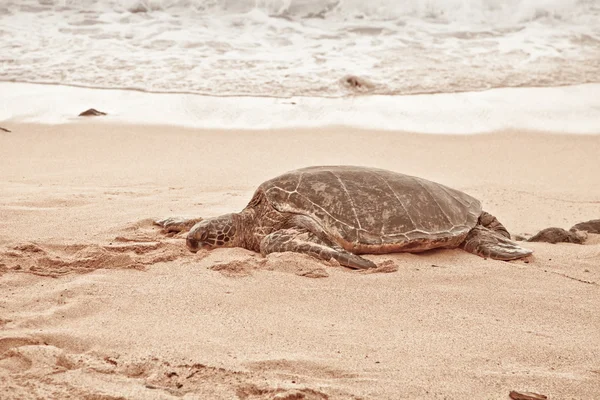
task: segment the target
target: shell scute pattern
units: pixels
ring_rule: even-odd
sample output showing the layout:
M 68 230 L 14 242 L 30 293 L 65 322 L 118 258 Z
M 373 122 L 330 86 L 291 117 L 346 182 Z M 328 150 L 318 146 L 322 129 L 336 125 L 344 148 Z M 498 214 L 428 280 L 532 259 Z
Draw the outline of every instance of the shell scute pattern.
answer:
M 427 180 L 393 172 L 371 168 L 343 166 L 339 167 L 310 167 L 285 174 L 263 183 L 260 188 L 272 206 L 279 211 L 311 216 L 330 234 L 356 246 L 365 245 L 391 245 L 403 242 L 405 246 L 419 248 L 437 247 L 464 237 L 475 226 L 482 211 L 479 201 L 466 194 Z

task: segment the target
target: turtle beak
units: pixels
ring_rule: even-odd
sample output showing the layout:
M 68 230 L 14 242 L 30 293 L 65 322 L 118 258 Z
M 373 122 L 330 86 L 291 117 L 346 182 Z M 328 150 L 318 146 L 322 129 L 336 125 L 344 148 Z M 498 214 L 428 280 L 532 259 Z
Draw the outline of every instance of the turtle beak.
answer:
M 187 247 L 191 252 L 196 253 L 199 249 L 199 245 L 198 241 L 188 236 L 186 240 L 186 243 Z

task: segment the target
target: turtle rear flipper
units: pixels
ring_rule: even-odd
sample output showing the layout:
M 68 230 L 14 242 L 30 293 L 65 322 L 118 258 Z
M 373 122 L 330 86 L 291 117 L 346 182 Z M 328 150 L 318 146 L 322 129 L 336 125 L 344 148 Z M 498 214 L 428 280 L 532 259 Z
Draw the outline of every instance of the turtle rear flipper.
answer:
M 521 247 L 516 243 L 500 234 L 493 231 L 481 225 L 477 225 L 470 231 L 465 240 L 461 243 L 460 247 L 466 251 L 481 256 L 481 257 L 507 261 L 526 257 L 532 254 L 532 250 Z
M 268 235 L 261 241 L 260 248 L 260 252 L 264 256 L 270 253 L 291 251 L 292 252 L 303 253 L 325 261 L 335 260 L 340 264 L 346 267 L 354 269 L 367 269 L 377 267 L 374 263 L 357 255 L 351 253 L 341 248 L 334 248 L 328 245 L 311 232 L 305 229 L 300 228 L 293 228 L 278 230 Z

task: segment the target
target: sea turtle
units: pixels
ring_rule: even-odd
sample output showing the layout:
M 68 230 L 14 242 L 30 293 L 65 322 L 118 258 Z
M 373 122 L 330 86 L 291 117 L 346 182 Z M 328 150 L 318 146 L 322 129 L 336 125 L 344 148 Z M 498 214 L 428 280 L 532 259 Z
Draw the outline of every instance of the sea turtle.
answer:
M 353 166 L 316 166 L 291 171 L 263 183 L 257 189 L 248 205 L 240 212 L 203 220 L 193 225 L 187 237 L 187 246 L 192 252 L 217 247 L 242 247 L 263 254 L 289 251 L 303 253 L 325 260 L 334 260 L 347 267 L 361 269 L 376 267 L 374 263 L 358 255 L 367 253 L 376 254 L 399 252 L 420 252 L 436 248 L 460 248 L 483 257 L 504 260 L 512 260 L 528 256 L 533 252 L 510 240 L 510 234 L 496 218 L 483 210 L 478 200 L 462 192 L 428 180 L 381 169 Z M 190 220 L 168 219 L 156 222 L 169 231 L 181 231 L 190 228 Z

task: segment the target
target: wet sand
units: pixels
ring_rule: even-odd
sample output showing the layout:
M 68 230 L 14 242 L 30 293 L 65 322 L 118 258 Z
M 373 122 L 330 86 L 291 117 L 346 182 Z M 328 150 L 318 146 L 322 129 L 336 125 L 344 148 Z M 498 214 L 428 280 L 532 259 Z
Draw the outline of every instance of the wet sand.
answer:
M 0 391 L 5 398 L 164 399 L 507 399 L 510 390 L 539 392 L 551 399 L 597 399 L 600 391 L 600 235 L 591 235 L 584 245 L 527 243 L 536 253 L 526 260 L 505 262 L 483 259 L 460 250 L 442 250 L 418 254 L 366 256 L 382 267 L 368 274 L 332 266 L 302 255 L 283 253 L 265 258 L 242 249 L 219 249 L 209 253 L 189 254 L 181 236 L 165 236 L 151 220 L 169 216 L 214 216 L 243 209 L 260 182 L 290 169 L 319 164 L 353 164 L 385 168 L 434 180 L 472 194 L 514 234 L 532 234 L 548 226 L 570 227 L 575 223 L 600 217 L 600 135 L 565 135 L 518 131 L 462 136 L 373 131 L 334 127 L 305 130 L 241 131 L 187 129 L 163 126 L 117 125 L 86 121 L 64 125 L 10 124 L 11 133 L 0 132 L 0 292 L 7 294 L 0 298 Z

